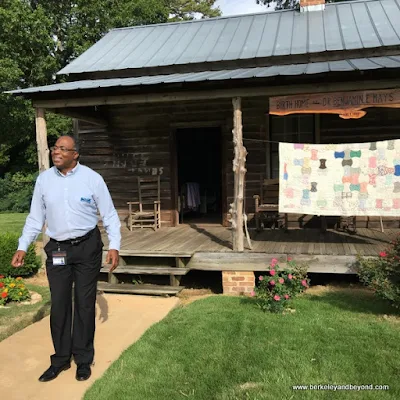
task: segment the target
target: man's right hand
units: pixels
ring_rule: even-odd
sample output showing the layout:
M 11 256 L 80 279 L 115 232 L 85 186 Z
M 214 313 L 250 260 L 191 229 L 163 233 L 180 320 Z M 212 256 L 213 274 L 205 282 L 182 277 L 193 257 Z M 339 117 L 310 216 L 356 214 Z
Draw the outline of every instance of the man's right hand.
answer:
M 24 264 L 24 260 L 26 253 L 25 251 L 19 250 L 17 250 L 12 259 L 11 264 L 14 267 L 19 267 L 23 265 Z

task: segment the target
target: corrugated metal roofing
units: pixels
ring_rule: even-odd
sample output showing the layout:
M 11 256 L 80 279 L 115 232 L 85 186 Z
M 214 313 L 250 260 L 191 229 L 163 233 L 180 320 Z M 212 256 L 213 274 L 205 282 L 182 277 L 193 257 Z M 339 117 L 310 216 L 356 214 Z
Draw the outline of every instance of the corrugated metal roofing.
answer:
M 58 73 L 63 74 L 130 69 L 235 60 L 262 58 L 267 57 L 370 48 L 395 45 L 400 45 L 400 0 L 365 0 L 345 3 L 342 2 L 327 4 L 325 10 L 301 13 L 293 10 L 198 20 L 187 22 L 140 26 L 112 30 L 83 54 Z
M 181 73 L 177 74 L 113 79 L 85 80 L 56 84 L 52 85 L 11 91 L 7 93 L 20 94 L 47 93 L 53 92 L 118 87 L 139 86 L 176 83 L 211 81 L 216 81 L 270 77 L 283 75 L 290 76 L 306 74 L 314 74 L 330 72 L 337 72 L 391 68 L 400 68 L 400 56 L 392 56 L 388 57 L 382 57 L 366 58 L 304 64 L 283 65 L 266 67 L 238 69 L 233 70 L 210 71 L 191 73 Z

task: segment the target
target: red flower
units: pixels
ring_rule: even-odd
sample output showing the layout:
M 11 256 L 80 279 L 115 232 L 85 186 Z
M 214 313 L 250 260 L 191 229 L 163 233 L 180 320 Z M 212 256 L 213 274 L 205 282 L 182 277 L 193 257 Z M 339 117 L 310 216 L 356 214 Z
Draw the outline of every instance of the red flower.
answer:
M 284 283 L 284 279 L 282 278 L 280 278 L 279 281 L 280 284 L 283 284 Z
M 271 276 L 274 276 L 276 273 L 276 271 L 272 269 L 269 271 Z
M 288 274 L 288 279 L 290 280 L 294 279 L 293 278 L 292 274 Z
M 379 253 L 379 256 L 383 258 L 386 257 L 387 257 L 387 253 L 384 251 L 383 251 Z
M 2 292 L 1 296 L 2 298 L 6 298 L 8 295 L 8 293 L 6 292 Z
M 275 301 L 280 301 L 280 299 L 281 299 L 279 295 L 275 295 L 274 298 Z
M 291 260 L 292 262 L 292 258 L 290 257 L 288 257 L 287 260 L 288 261 L 290 262 Z
M 0 282 L 0 288 L 3 288 L 4 287 L 4 283 Z
M 286 294 L 285 296 L 284 294 L 284 297 L 287 301 L 290 297 L 290 296 Z
M 2 275 L 0 275 L 0 279 L 3 279 L 5 277 Z
M 274 286 L 275 285 L 275 281 L 273 280 L 271 280 L 270 283 L 270 285 Z
M 307 281 L 306 280 L 302 280 L 301 284 L 303 285 L 301 286 L 308 287 Z

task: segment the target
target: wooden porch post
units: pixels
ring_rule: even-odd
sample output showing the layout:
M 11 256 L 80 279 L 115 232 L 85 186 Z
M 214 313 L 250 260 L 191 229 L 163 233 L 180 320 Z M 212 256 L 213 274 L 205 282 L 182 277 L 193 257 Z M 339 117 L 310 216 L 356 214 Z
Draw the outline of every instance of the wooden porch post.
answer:
M 38 156 L 39 172 L 42 172 L 48 169 L 50 165 L 49 160 L 49 152 L 47 140 L 47 129 L 45 117 L 45 110 L 42 108 L 36 108 L 36 136 Z
M 36 108 L 36 119 L 35 117 L 36 125 L 36 137 L 38 156 L 38 164 L 40 173 L 50 168 L 49 157 L 49 152 L 47 140 L 47 129 L 45 117 L 45 110 L 42 108 Z M 45 234 L 46 226 L 44 226 L 42 233 L 43 243 L 43 247 L 46 245 L 50 238 Z M 45 266 L 46 256 L 44 250 L 42 250 L 42 256 L 41 254 L 42 262 L 42 266 Z
M 241 101 L 240 96 L 232 99 L 234 113 L 233 120 L 233 135 L 234 151 L 235 157 L 233 161 L 234 181 L 234 199 L 231 205 L 231 220 L 233 231 L 233 250 L 239 252 L 244 252 L 244 242 L 243 219 L 244 181 L 246 170 L 245 165 L 247 152 L 243 144 L 242 118 Z

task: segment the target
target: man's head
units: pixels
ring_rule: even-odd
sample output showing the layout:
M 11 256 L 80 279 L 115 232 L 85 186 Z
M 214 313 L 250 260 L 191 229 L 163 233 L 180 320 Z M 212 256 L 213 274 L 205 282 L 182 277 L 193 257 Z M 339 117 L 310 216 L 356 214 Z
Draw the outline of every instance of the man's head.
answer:
M 63 172 L 67 172 L 75 167 L 77 163 L 79 156 L 78 150 L 76 146 L 76 143 L 74 138 L 70 136 L 60 136 L 55 145 L 51 149 L 51 154 L 53 163 L 59 170 Z

